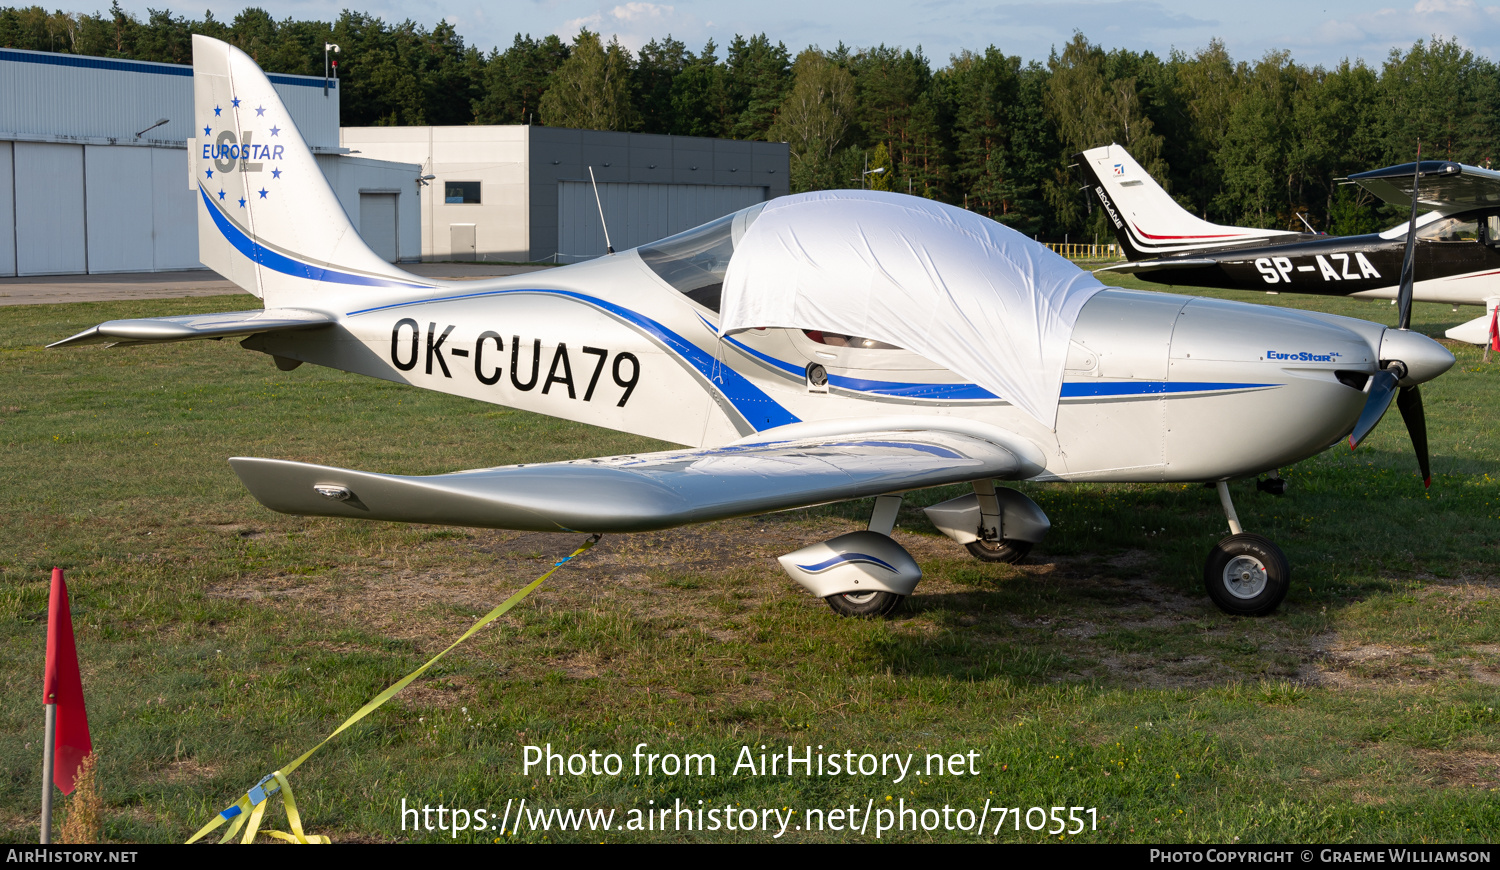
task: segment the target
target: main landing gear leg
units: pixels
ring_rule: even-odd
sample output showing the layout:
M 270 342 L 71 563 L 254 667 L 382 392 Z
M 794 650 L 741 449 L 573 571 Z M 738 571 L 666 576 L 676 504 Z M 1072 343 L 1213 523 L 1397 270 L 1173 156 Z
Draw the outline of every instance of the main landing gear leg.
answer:
M 972 483 L 980 508 L 979 538 L 964 545 L 971 555 L 983 561 L 1006 563 L 1020 562 L 1029 552 L 1034 544 L 1028 541 L 1003 539 L 1003 511 L 997 491 L 992 480 L 986 479 Z
M 1218 481 L 1215 485 L 1232 534 L 1219 542 L 1210 552 L 1204 571 L 1205 586 L 1211 598 L 1220 609 L 1232 615 L 1258 616 L 1272 613 L 1285 597 L 1290 587 L 1291 572 L 1285 556 L 1279 548 L 1264 537 L 1244 532 L 1238 519 L 1226 481 Z

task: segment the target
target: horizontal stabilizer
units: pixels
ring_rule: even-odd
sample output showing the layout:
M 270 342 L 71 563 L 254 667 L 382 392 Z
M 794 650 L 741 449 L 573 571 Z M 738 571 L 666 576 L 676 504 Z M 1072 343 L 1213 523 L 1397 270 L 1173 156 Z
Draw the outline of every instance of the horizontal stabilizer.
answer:
M 1480 346 L 1490 343 L 1490 329 L 1493 315 L 1487 310 L 1484 315 L 1449 329 L 1445 331 L 1445 337 L 1452 340 Z
M 1094 270 L 1095 274 L 1105 272 L 1128 273 L 1132 274 L 1136 273 L 1204 268 L 1216 266 L 1217 260 L 1206 258 L 1184 258 L 1182 259 L 1152 259 L 1121 263 Z
M 978 479 L 1012 477 L 1026 464 L 1010 450 L 986 439 L 948 432 L 879 431 L 850 436 L 813 438 L 532 465 L 520 465 L 428 476 L 394 476 L 271 459 L 231 458 L 235 473 L 264 506 L 282 513 L 535 531 L 624 532 L 653 530 Z
M 271 309 L 159 318 L 149 318 L 109 321 L 47 346 L 53 348 L 92 344 L 129 345 L 220 338 L 230 336 L 314 328 L 331 324 L 336 320 L 332 315 L 294 308 Z

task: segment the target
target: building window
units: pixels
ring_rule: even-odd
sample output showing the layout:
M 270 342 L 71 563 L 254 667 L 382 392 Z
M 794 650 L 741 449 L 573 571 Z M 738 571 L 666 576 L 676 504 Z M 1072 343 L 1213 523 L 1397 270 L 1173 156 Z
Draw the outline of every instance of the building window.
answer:
M 481 183 L 477 181 L 449 181 L 444 183 L 445 195 L 445 204 L 477 204 L 481 203 L 480 189 Z

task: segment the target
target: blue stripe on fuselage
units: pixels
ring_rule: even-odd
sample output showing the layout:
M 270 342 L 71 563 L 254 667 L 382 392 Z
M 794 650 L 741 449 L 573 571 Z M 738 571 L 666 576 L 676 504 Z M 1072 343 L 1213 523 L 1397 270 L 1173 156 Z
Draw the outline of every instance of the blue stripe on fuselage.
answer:
M 800 418 L 788 411 L 734 369 L 715 360 L 700 348 L 661 323 L 631 310 L 595 297 L 571 291 L 540 289 L 518 289 L 481 292 L 448 297 L 410 301 L 350 312 L 348 317 L 412 305 L 452 301 L 472 298 L 518 294 L 555 295 L 580 301 L 610 313 L 646 332 L 691 365 L 729 400 L 750 425 L 758 431 L 801 422 Z
M 1064 382 L 1059 398 L 1107 397 L 1255 389 L 1280 385 L 1218 382 L 1124 381 L 1091 381 Z M 974 384 L 948 384 L 889 382 L 845 377 L 828 373 L 830 385 L 854 391 L 887 396 L 949 400 L 998 400 L 998 396 Z M 726 335 L 722 338 L 738 349 L 774 367 L 800 377 L 805 377 L 805 369 L 768 355 Z M 714 326 L 699 314 L 699 318 L 712 330 Z

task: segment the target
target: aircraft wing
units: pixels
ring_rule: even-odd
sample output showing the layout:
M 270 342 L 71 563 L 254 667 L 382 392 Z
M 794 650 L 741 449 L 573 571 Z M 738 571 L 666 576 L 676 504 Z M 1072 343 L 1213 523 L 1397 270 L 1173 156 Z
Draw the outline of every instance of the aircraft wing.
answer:
M 124 346 L 201 339 L 214 339 L 237 335 L 315 328 L 334 323 L 334 316 L 319 312 L 292 308 L 273 308 L 269 309 L 159 318 L 149 318 L 109 321 L 47 346 L 53 348 L 105 343 L 114 346 Z
M 532 465 L 520 465 L 426 476 L 388 475 L 271 459 L 231 458 L 236 473 L 262 505 L 282 513 L 535 531 L 625 532 L 653 530 L 978 479 L 1027 477 L 1036 468 L 1024 459 L 1024 449 L 957 432 L 890 430 Z
M 1119 263 L 1094 270 L 1095 275 L 1103 272 L 1132 273 L 1203 268 L 1219 265 L 1217 260 L 1205 258 L 1166 258 L 1164 259 L 1151 259 Z
M 1445 161 L 1422 161 L 1420 169 L 1420 195 L 1419 206 L 1449 212 L 1500 204 L 1500 172 L 1468 165 Z M 1410 208 L 1416 164 L 1408 163 L 1351 175 L 1347 177 L 1384 201 L 1405 208 Z

